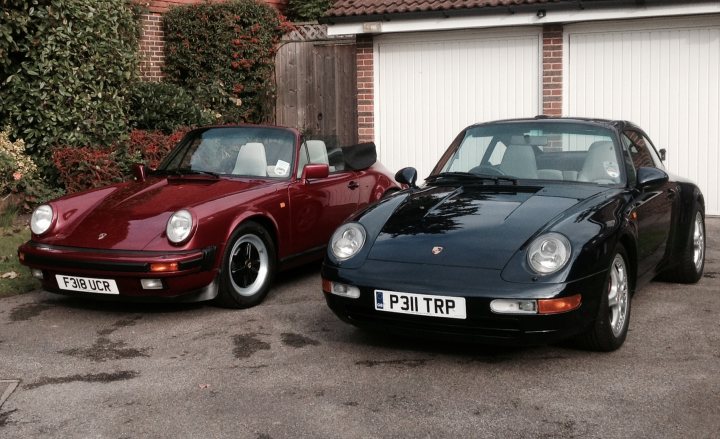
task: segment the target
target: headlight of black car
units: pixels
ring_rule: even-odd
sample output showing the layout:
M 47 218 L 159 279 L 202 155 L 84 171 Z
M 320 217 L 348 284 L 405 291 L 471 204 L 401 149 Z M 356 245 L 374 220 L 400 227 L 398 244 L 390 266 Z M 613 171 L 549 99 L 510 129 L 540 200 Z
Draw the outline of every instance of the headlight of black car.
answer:
M 48 231 L 52 224 L 53 216 L 53 210 L 51 206 L 46 204 L 38 207 L 33 211 L 30 223 L 31 223 L 31 229 L 34 234 L 40 235 Z
M 559 233 L 551 232 L 542 235 L 537 238 L 530 244 L 527 254 L 527 260 L 532 270 L 538 274 L 545 275 L 555 273 L 564 267 L 570 258 L 571 252 L 571 245 L 568 239 Z
M 190 236 L 193 229 L 193 218 L 191 213 L 187 210 L 182 209 L 176 212 L 169 218 L 166 228 L 167 237 L 169 241 L 175 244 L 179 244 L 187 240 Z
M 334 233 L 331 239 L 331 250 L 333 254 L 339 261 L 343 261 L 353 257 L 362 249 L 366 239 L 366 230 L 361 224 L 352 222 L 341 225 Z

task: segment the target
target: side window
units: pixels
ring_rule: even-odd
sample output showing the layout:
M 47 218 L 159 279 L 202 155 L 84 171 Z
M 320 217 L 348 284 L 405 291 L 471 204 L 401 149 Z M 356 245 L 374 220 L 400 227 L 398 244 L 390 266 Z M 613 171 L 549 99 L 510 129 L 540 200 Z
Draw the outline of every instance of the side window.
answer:
M 628 149 L 635 169 L 642 167 L 656 167 L 655 163 L 649 149 L 652 149 L 652 145 L 647 145 L 643 136 L 638 132 L 630 130 L 623 131 L 623 137 L 625 137 L 628 144 Z
M 645 136 L 642 137 L 647 148 L 652 158 L 656 168 L 664 169 L 664 165 L 653 145 L 651 141 Z

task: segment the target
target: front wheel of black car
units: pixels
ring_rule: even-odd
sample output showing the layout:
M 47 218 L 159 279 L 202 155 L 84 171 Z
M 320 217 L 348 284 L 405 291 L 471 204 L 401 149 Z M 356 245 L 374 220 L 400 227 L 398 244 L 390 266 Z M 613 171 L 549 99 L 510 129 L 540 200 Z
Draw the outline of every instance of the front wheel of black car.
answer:
M 268 293 L 275 269 L 275 252 L 271 237 L 263 227 L 253 222 L 248 222 L 238 227 L 230 237 L 223 259 L 220 273 L 219 290 L 218 295 L 214 301 L 221 306 L 233 308 L 246 308 L 259 304 Z
M 687 231 L 687 243 L 679 257 L 679 264 L 673 269 L 664 275 L 663 278 L 669 281 L 683 283 L 695 283 L 699 281 L 702 276 L 704 270 L 705 254 L 705 230 L 704 211 L 701 205 L 697 202 L 693 210 L 692 221 Z
M 607 276 L 606 289 L 602 292 L 597 317 L 593 325 L 585 333 L 580 335 L 579 342 L 585 348 L 597 351 L 612 351 L 618 349 L 625 341 L 627 334 L 630 316 L 631 304 L 631 280 L 627 254 L 623 246 L 619 245 L 610 265 Z

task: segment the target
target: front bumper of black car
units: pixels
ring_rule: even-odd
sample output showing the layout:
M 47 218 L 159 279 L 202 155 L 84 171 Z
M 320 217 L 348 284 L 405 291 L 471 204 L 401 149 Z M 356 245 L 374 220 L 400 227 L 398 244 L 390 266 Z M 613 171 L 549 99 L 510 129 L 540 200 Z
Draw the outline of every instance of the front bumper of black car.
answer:
M 404 263 L 368 260 L 361 267 L 354 269 L 339 268 L 325 263 L 322 269 L 322 279 L 359 287 L 360 296 L 355 299 L 325 292 L 326 301 L 331 310 L 342 320 L 358 327 L 406 336 L 446 339 L 505 345 L 532 345 L 552 343 L 569 338 L 586 330 L 594 321 L 597 315 L 601 295 L 606 286 L 606 273 L 602 272 L 580 280 L 561 284 L 525 283 L 513 283 L 502 280 L 499 270 L 490 270 L 459 267 L 425 266 Z M 466 306 L 466 319 L 422 316 L 375 310 L 375 293 L 377 289 L 439 296 L 464 297 Z M 553 314 L 498 314 L 491 310 L 490 303 L 496 299 L 552 299 L 572 296 L 580 294 L 582 299 L 580 306 L 572 311 Z

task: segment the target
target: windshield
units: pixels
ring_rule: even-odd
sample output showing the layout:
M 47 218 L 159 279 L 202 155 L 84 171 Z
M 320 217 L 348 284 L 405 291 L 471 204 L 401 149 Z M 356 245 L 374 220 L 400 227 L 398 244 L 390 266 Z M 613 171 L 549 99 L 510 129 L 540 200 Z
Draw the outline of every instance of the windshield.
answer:
M 294 133 L 283 129 L 264 127 L 221 127 L 194 131 L 181 143 L 159 167 L 158 171 L 172 173 L 202 173 L 235 176 L 256 177 L 280 179 L 289 178 L 293 162 L 295 139 Z
M 520 179 L 582 182 L 606 185 L 616 185 L 622 182 L 622 176 L 618 151 L 614 139 L 613 132 L 609 129 L 589 124 L 561 122 L 519 122 L 509 123 L 488 124 L 469 128 L 456 151 L 442 167 L 442 173 L 467 173 L 485 176 L 502 176 Z

